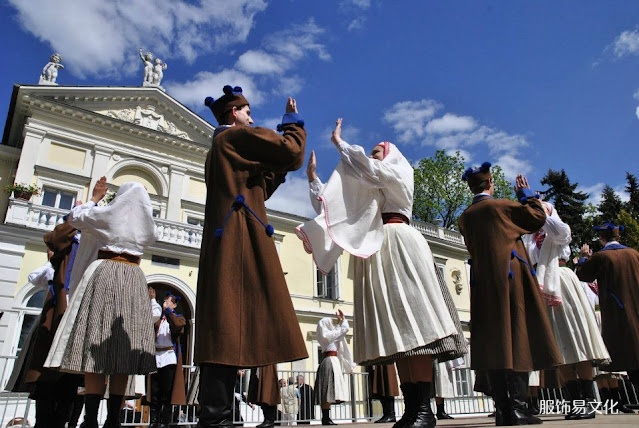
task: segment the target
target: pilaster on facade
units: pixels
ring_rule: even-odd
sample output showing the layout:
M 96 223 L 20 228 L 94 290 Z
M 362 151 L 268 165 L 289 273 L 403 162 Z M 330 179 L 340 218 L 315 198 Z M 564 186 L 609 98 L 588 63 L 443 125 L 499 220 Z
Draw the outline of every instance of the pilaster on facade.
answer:
M 109 163 L 110 159 L 113 154 L 114 150 L 110 148 L 96 145 L 94 148 L 94 153 L 93 164 L 91 170 L 91 179 L 89 187 L 89 193 L 95 184 L 102 176 L 106 176 L 109 167 Z
M 184 194 L 185 176 L 187 168 L 175 165 L 171 165 L 169 168 L 169 188 L 167 205 L 166 218 L 169 220 L 177 221 L 181 220 L 181 209 L 182 211 L 181 201 Z
M 25 128 L 23 144 L 22 149 L 15 176 L 15 182 L 24 183 L 31 183 L 33 179 L 35 167 L 41 150 L 40 149 L 45 136 L 46 132 L 40 129 L 33 128 L 27 125 Z

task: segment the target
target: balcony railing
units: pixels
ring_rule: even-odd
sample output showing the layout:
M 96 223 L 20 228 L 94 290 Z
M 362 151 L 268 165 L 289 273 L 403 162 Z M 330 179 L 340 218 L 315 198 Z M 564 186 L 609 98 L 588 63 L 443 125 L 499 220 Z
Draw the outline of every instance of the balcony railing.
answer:
M 33 204 L 23 200 L 10 198 L 5 223 L 24 226 L 37 229 L 49 231 L 64 221 L 63 217 L 67 214 L 68 210 Z M 195 248 L 199 248 L 202 240 L 202 227 L 195 225 L 155 218 L 155 222 L 158 230 L 158 241 Z M 411 225 L 427 237 L 436 238 L 448 242 L 464 246 L 463 236 L 458 232 L 428 223 L 412 220 Z
M 68 210 L 34 204 L 23 200 L 10 198 L 5 223 L 7 224 L 18 225 L 45 231 L 50 231 L 57 225 L 63 222 L 63 217 L 69 212 Z M 155 222 L 158 233 L 158 241 L 195 248 L 199 248 L 202 240 L 202 227 L 195 225 L 155 218 Z

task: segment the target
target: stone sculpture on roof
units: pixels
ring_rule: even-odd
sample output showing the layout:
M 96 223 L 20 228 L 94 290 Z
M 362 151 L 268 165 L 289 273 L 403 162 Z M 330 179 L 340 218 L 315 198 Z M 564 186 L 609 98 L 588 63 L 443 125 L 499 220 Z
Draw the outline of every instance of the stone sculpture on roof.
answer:
M 144 72 L 144 77 L 142 86 L 149 87 L 156 87 L 164 91 L 164 88 L 160 85 L 163 78 L 163 71 L 167 69 L 167 64 L 163 62 L 160 58 L 154 58 L 153 54 L 150 52 L 143 53 L 142 48 L 140 48 L 139 51 L 140 58 L 145 65 Z
M 51 54 L 50 60 L 45 66 L 42 71 L 39 81 L 39 85 L 57 85 L 56 81 L 58 74 L 58 69 L 65 68 L 61 63 L 62 57 L 57 53 Z

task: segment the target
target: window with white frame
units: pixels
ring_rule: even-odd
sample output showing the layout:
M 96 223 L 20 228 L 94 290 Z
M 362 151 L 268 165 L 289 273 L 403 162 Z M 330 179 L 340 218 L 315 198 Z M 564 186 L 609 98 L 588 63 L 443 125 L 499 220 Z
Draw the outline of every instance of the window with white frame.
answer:
M 339 260 L 327 275 L 323 274 L 316 266 L 315 273 L 316 271 L 316 296 L 320 298 L 334 300 L 339 300 L 340 298 L 339 264 Z
M 453 371 L 455 387 L 456 396 L 460 397 L 465 396 L 471 396 L 470 377 L 470 373 L 469 362 L 466 354 L 463 358 L 465 363 L 463 368 L 455 369 Z
M 75 201 L 77 198 L 77 193 L 66 190 L 63 190 L 47 186 L 43 187 L 42 205 L 57 208 L 70 210 L 73 206 Z

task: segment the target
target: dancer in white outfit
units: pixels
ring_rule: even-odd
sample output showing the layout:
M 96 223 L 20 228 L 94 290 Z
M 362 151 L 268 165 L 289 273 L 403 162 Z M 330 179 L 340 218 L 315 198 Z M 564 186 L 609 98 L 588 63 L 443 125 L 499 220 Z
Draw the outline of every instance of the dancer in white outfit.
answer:
M 312 152 L 307 171 L 312 203 L 319 216 L 295 229 L 307 251 L 312 253 L 319 270 L 329 272 L 344 250 L 355 256 L 354 279 L 354 296 L 355 362 L 364 365 L 396 363 L 406 404 L 404 416 L 396 424 L 403 427 L 435 426 L 436 420 L 430 407 L 433 357 L 443 361 L 459 357 L 466 352 L 466 344 L 452 299 L 446 286 L 438 281 L 431 251 L 424 236 L 409 224 L 412 213 L 414 182 L 413 168 L 396 146 L 389 142 L 378 143 L 369 157 L 362 147 L 348 144 L 341 137 L 342 119 L 338 119 L 331 138 L 341 157 L 341 161 L 327 183 L 323 185 L 317 176 L 315 157 Z
M 589 406 L 583 412 L 583 406 L 579 409 L 574 406 L 574 400 L 593 399 L 593 365 L 609 362 L 610 356 L 604 343 L 588 299 L 577 276 L 566 264 L 570 257 L 571 230 L 569 226 L 563 222 L 552 205 L 544 201 L 543 205 L 547 215 L 546 221 L 542 229 L 535 234 L 526 235 L 524 239 L 532 263 L 537 265 L 537 276 L 548 311 L 549 317 L 557 343 L 563 359 L 563 365 L 559 366 L 559 370 L 573 401 L 573 406 L 566 419 L 587 419 L 595 417 L 595 410 Z

